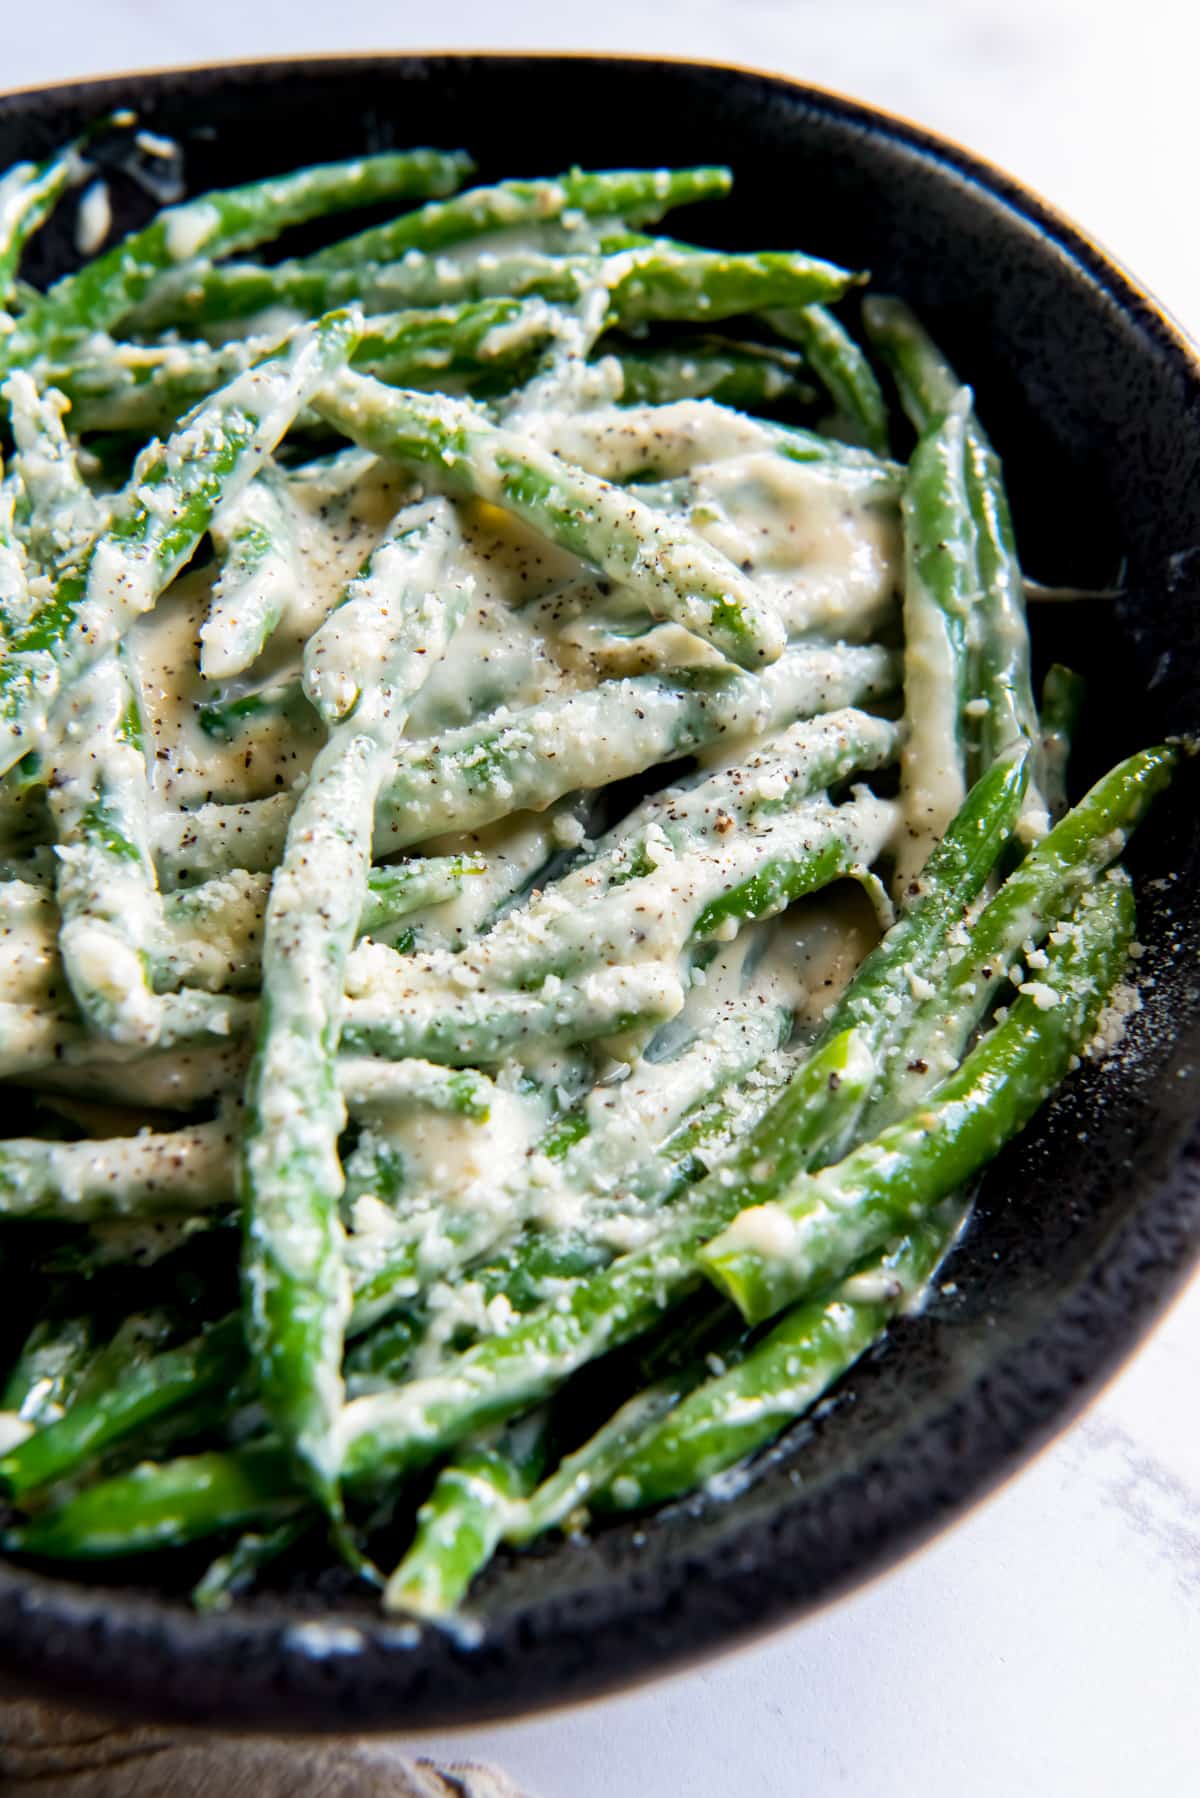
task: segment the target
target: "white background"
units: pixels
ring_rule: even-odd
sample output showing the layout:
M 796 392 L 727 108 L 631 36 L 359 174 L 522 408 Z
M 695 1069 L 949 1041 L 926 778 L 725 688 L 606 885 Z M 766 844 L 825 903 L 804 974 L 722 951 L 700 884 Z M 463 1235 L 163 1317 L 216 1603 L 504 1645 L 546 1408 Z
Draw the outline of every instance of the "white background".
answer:
M 495 1759 L 542 1798 L 825 1798 L 826 1793 L 878 1798 L 1155 1798 L 1200 1792 L 1200 1287 L 1194 1285 L 1126 1372 L 1071 1431 L 990 1502 L 905 1566 L 819 1617 L 709 1667 L 588 1708 L 502 1729 L 420 1740 L 420 1752 Z M 44 9 L 7 2 L 0 10 L 0 83 L 12 86 L 167 62 L 357 48 L 513 47 L 635 50 L 738 60 L 813 80 L 907 114 L 1007 166 L 1112 247 L 1193 331 L 1200 334 L 1200 240 L 1195 202 L 1198 16 L 1183 0 L 685 0 L 613 0 L 586 8 L 541 0 L 439 0 L 437 7 L 359 0 L 59 0 Z

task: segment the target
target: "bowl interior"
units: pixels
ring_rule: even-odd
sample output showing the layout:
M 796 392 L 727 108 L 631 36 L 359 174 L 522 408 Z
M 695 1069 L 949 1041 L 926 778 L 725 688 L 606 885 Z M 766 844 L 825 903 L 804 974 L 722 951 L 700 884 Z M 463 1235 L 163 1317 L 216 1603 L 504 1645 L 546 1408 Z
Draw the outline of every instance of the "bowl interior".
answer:
M 296 1564 L 278 1584 L 218 1618 L 196 1618 L 181 1597 L 129 1569 L 78 1579 L 0 1566 L 0 1671 L 111 1704 L 182 1717 L 334 1728 L 464 1721 L 592 1692 L 802 1610 L 916 1541 L 1028 1452 L 1130 1344 L 1190 1261 L 1200 1229 L 1193 1136 L 1198 1023 L 1196 776 L 1187 768 L 1136 842 L 1145 1002 L 1117 1056 L 1083 1067 L 1038 1123 L 988 1171 L 969 1230 L 924 1312 L 898 1324 L 816 1417 L 789 1432 L 743 1489 L 500 1561 L 479 1587 L 472 1640 L 383 1622 L 371 1595 Z M 146 126 L 180 139 L 191 192 L 366 149 L 425 142 L 472 151 L 482 179 L 583 165 L 728 161 L 736 172 L 735 198 L 677 225 L 703 242 L 804 248 L 872 271 L 875 291 L 899 291 L 914 303 L 975 389 L 982 417 L 1005 459 L 1025 566 L 1043 582 L 1121 588 L 1119 599 L 1038 608 L 1034 641 L 1040 664 L 1062 658 L 1089 678 L 1089 713 L 1075 768 L 1076 785 L 1129 750 L 1196 726 L 1200 678 L 1200 382 L 1188 348 L 1116 268 L 1028 196 L 960 153 L 842 100 L 743 71 L 609 59 L 462 56 L 333 61 L 173 72 L 0 99 L 0 166 L 48 147 L 112 104 L 137 105 Z M 45 235 L 36 275 L 58 273 L 70 257 L 66 236 Z M 120 223 L 140 222 L 150 204 L 131 184 L 114 186 Z

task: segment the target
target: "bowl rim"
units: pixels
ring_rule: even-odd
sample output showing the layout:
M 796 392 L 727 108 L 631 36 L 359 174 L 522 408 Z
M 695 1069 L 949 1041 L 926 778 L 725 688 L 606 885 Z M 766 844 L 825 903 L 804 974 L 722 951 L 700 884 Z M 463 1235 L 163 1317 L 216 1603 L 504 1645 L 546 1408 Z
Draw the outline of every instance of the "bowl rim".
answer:
M 682 1673 L 766 1638 L 873 1584 L 1007 1484 L 1075 1422 L 1165 1316 L 1200 1263 L 1200 1114 L 1197 1108 L 1189 1135 L 1136 1212 L 1121 1220 L 1092 1269 L 1036 1339 L 1041 1354 L 1070 1334 L 1069 1319 L 1146 1216 L 1173 1211 L 1177 1237 L 1149 1274 L 1140 1273 L 1119 1322 L 1080 1365 L 1055 1367 L 1056 1399 L 1048 1415 L 974 1448 L 971 1473 L 914 1515 L 894 1522 L 882 1544 L 809 1596 L 776 1602 L 759 1618 L 728 1620 L 699 1646 L 675 1642 L 648 1655 L 633 1653 L 626 1669 L 594 1672 L 560 1693 L 551 1681 L 521 1696 L 518 1712 L 498 1689 L 472 1707 L 441 1708 L 427 1693 L 424 1714 L 395 1717 L 378 1705 L 351 1716 L 321 1706 L 316 1691 L 261 1692 L 258 1701 L 219 1723 L 222 1730 L 281 1727 L 300 1733 L 378 1729 L 401 1735 L 470 1729 L 569 1709 Z M 270 85 L 295 72 L 351 73 L 426 62 L 665 67 L 748 80 L 788 91 L 817 113 L 858 126 L 908 148 L 1000 202 L 1067 256 L 1183 373 L 1200 401 L 1200 345 L 1172 312 L 1103 242 L 990 159 L 896 111 L 795 76 L 736 61 L 635 52 L 460 47 L 322 51 L 159 64 L 0 89 L 0 115 L 37 102 L 97 107 L 129 86 L 152 87 L 169 96 L 172 84 L 243 76 Z M 145 1677 L 132 1688 L 94 1672 L 95 1630 L 121 1624 L 130 1643 L 156 1639 L 183 1652 L 212 1647 L 233 1633 L 271 1647 L 301 1672 L 342 1651 L 318 1644 L 319 1625 L 306 1618 L 298 1629 L 276 1615 L 203 1616 L 120 1587 L 83 1589 L 69 1578 L 45 1578 L 0 1556 L 0 1689 L 44 1694 L 51 1681 L 71 1699 L 127 1716 L 204 1724 L 208 1719 L 175 1684 L 168 1694 Z M 381 1619 L 377 1629 L 355 1618 L 365 1652 L 412 1652 L 425 1633 Z M 35 1665 L 22 1658 L 22 1626 L 38 1637 Z M 1008 1356 L 1016 1364 L 1031 1354 L 1025 1341 Z M 69 1652 L 54 1630 L 79 1634 Z M 463 1638 L 456 1648 L 469 1656 L 480 1644 Z M 635 1627 L 646 1607 L 634 1606 L 626 1617 Z M 985 1369 L 962 1397 L 966 1403 L 988 1373 Z M 682 1544 L 674 1560 L 687 1561 Z

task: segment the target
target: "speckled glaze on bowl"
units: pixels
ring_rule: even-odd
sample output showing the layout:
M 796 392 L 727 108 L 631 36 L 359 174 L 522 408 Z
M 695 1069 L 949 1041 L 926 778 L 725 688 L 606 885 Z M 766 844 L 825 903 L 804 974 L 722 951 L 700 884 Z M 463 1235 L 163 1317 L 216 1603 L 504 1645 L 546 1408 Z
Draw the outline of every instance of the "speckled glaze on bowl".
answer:
M 338 1574 L 293 1571 L 285 1583 L 214 1618 L 192 1615 L 168 1568 L 155 1586 L 136 1568 L 62 1577 L 0 1564 L 0 1675 L 100 1705 L 192 1721 L 311 1729 L 412 1728 L 508 1715 L 613 1688 L 800 1614 L 872 1573 L 946 1523 L 1056 1430 L 1137 1339 L 1193 1260 L 1200 1237 L 1200 981 L 1197 976 L 1200 851 L 1194 770 L 1185 770 L 1135 845 L 1147 1001 L 1116 1061 L 1082 1068 L 1040 1121 L 989 1170 L 972 1224 L 933 1301 L 842 1382 L 837 1403 L 784 1437 L 746 1489 L 500 1561 L 477 1589 L 475 1641 L 389 1622 Z M 764 75 L 707 66 L 610 58 L 425 55 L 234 66 L 143 75 L 0 98 L 0 164 L 43 150 L 103 110 L 125 103 L 185 145 L 192 190 L 361 150 L 424 142 L 470 148 L 484 178 L 582 165 L 728 160 L 737 173 L 736 203 L 687 220 L 701 240 L 803 247 L 873 272 L 876 288 L 910 297 L 975 387 L 983 416 L 1006 459 L 1025 562 L 1043 581 L 1107 585 L 1124 559 L 1124 597 L 1098 606 L 1041 608 L 1038 657 L 1063 656 L 1089 675 L 1091 724 L 1078 756 L 1078 777 L 1167 732 L 1196 729 L 1200 684 L 1200 369 L 1183 338 L 1115 264 L 1030 195 L 957 149 L 854 103 Z M 66 244 L 49 239 L 41 274 L 62 266 Z M 137 201 L 119 191 L 124 224 L 138 221 Z

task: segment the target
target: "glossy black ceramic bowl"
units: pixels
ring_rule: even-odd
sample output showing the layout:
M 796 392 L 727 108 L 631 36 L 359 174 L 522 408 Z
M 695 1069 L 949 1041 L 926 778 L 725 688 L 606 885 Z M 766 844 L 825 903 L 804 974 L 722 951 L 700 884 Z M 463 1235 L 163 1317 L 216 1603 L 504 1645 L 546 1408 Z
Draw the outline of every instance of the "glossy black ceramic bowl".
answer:
M 0 1673 L 69 1696 L 167 1717 L 308 1729 L 459 1723 L 597 1693 L 796 1616 L 872 1573 L 949 1521 L 1060 1426 L 1145 1329 L 1192 1261 L 1200 1238 L 1200 977 L 1200 843 L 1194 773 L 1186 768 L 1135 843 L 1146 1002 L 1116 1060 L 1082 1068 L 1036 1125 L 988 1171 L 970 1228 L 933 1300 L 842 1382 L 836 1403 L 788 1434 L 736 1497 L 699 1500 L 497 1563 L 474 1596 L 477 1641 L 383 1620 L 371 1593 L 300 1565 L 223 1616 L 195 1616 L 172 1568 L 53 1574 L 0 1564 Z M 804 248 L 874 273 L 876 289 L 907 295 L 976 389 L 980 411 L 1006 460 L 1025 564 L 1043 581 L 1105 586 L 1123 569 L 1119 601 L 1040 608 L 1035 643 L 1042 662 L 1059 655 L 1088 674 L 1091 704 L 1076 771 L 1080 781 L 1133 748 L 1200 725 L 1200 367 L 1169 319 L 1099 249 L 1004 177 L 911 127 L 839 98 L 748 71 L 624 59 L 462 55 L 327 60 L 156 73 L 0 98 L 0 165 L 46 150 L 100 112 L 122 103 L 185 146 L 192 191 L 367 149 L 424 142 L 470 148 L 485 178 L 587 165 L 727 160 L 736 172 L 735 201 L 687 223 L 703 241 Z M 122 223 L 138 222 L 148 203 L 121 189 Z M 68 245 L 49 242 L 40 274 L 56 273 Z

